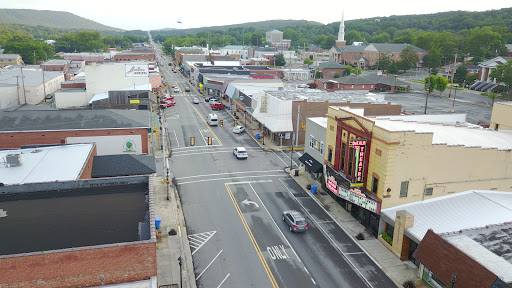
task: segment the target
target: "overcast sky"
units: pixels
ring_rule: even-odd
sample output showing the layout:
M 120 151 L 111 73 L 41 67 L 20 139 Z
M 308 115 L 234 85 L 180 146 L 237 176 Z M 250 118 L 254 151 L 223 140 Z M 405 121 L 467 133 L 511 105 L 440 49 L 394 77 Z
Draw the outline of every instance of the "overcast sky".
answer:
M 315 21 L 325 24 L 336 22 L 341 20 L 343 10 L 345 10 L 345 20 L 358 19 L 396 15 L 427 14 L 439 12 L 460 10 L 473 11 L 482 11 L 512 7 L 512 0 L 475 1 L 457 0 L 447 1 L 443 0 L 417 1 L 396 0 L 380 1 L 373 0 L 365 1 L 341 1 L 337 0 L 309 1 L 286 1 L 264 0 L 256 1 L 230 0 L 212 1 L 200 0 L 186 1 L 160 0 L 146 1 L 94 0 L 79 1 L 67 0 L 0 0 L 0 8 L 28 9 L 66 11 L 108 26 L 129 30 L 151 30 L 165 28 L 176 28 L 180 29 L 202 27 L 227 25 L 268 20 L 287 19 Z

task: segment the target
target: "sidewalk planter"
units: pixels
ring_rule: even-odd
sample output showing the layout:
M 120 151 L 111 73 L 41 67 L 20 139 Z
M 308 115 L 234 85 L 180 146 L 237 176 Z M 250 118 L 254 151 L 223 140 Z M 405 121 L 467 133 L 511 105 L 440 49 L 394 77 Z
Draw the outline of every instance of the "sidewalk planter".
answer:
M 168 232 L 168 235 L 173 236 L 171 235 L 176 235 L 177 233 L 175 229 L 173 228 L 169 230 L 171 231 Z
M 392 246 L 383 239 L 381 235 L 378 235 L 378 240 L 390 251 L 392 251 Z

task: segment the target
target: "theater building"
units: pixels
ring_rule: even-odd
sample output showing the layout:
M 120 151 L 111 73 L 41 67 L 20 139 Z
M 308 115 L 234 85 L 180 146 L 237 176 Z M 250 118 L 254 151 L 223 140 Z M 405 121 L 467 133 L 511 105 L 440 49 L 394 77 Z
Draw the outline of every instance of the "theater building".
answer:
M 474 189 L 487 190 L 512 191 L 512 133 L 484 128 L 465 122 L 466 114 L 434 115 L 411 115 L 367 116 L 367 108 L 353 108 L 332 106 L 328 108 L 324 165 L 325 186 L 339 201 L 341 205 L 376 236 L 382 209 Z

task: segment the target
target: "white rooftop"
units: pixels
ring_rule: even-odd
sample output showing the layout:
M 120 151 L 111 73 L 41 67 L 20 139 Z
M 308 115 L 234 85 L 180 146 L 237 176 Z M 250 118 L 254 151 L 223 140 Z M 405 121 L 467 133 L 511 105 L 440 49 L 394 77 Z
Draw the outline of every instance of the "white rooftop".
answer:
M 3 163 L 0 163 L 0 182 L 6 185 L 10 185 L 30 183 L 65 181 L 75 180 L 79 178 L 93 148 L 93 144 L 77 144 L 75 145 L 64 145 L 34 148 L 7 150 L 0 151 L 0 158 Z M 21 159 L 22 165 L 15 167 L 6 167 L 5 158 L 9 154 L 21 154 Z
M 133 85 L 135 86 L 130 86 L 120 89 L 116 89 L 112 91 L 125 91 L 129 90 L 132 91 L 146 90 L 151 91 L 151 84 L 149 83 L 142 83 L 144 84 Z M 94 95 L 88 103 L 90 104 L 94 102 L 102 99 L 107 99 L 108 97 L 108 90 L 107 92 L 99 93 Z
M 310 117 L 312 118 L 307 118 L 311 121 L 315 123 L 324 128 L 327 128 L 327 117 Z

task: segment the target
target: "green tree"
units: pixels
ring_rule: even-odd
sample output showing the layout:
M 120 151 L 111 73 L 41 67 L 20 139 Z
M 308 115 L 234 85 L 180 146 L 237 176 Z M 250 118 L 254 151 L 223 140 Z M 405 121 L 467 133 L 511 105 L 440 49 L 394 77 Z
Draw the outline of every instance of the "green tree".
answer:
M 466 77 L 468 73 L 468 71 L 466 67 L 461 65 L 456 70 L 454 74 L 454 82 L 459 83 L 463 83 L 466 79 Z M 493 72 L 495 71 L 494 69 Z
M 375 43 L 387 43 L 391 40 L 391 36 L 388 33 L 384 32 L 378 35 L 373 37 L 372 42 Z
M 319 79 L 322 78 L 322 75 L 320 71 L 316 71 L 315 74 L 315 79 Z
M 389 66 L 388 69 L 388 74 L 397 74 L 399 70 L 398 64 L 397 62 L 393 60 Z
M 407 47 L 402 50 L 400 54 L 401 61 L 401 67 L 404 71 L 417 67 L 417 63 L 419 62 L 419 58 L 412 45 L 408 45 Z
M 348 45 L 352 45 L 354 41 L 355 42 L 363 42 L 364 40 L 360 33 L 358 31 L 354 30 L 349 30 L 345 35 L 346 44 Z
M 390 55 L 386 53 L 382 53 L 379 58 L 378 63 L 378 68 L 379 70 L 388 71 L 389 68 L 392 62 L 391 59 Z
M 284 66 L 286 63 L 283 53 L 279 53 L 275 55 L 274 62 L 275 66 Z
M 437 90 L 441 93 L 439 94 L 442 95 L 442 92 L 445 91 L 449 82 L 450 81 L 446 78 L 442 76 L 435 76 L 435 78 L 433 78 L 435 87 L 435 90 Z
M 426 76 L 424 80 L 424 90 L 430 92 L 428 93 L 432 93 L 435 89 L 435 77 L 437 77 L 438 76 L 430 75 L 428 76 Z
M 308 65 L 312 65 L 313 64 L 313 60 L 312 60 L 308 57 L 304 59 L 304 64 Z
M 501 35 L 498 33 L 493 31 L 492 27 L 486 26 L 481 28 L 477 27 L 470 30 L 470 34 L 464 41 L 465 52 L 472 54 L 475 58 L 477 57 L 480 59 L 487 59 L 499 55 L 498 51 L 502 50 L 504 46 Z
M 336 78 L 336 79 L 341 77 L 342 76 L 338 73 L 335 73 L 334 78 Z
M 496 79 L 497 82 L 503 84 L 503 95 L 507 94 L 505 93 L 509 91 L 510 91 L 510 87 L 512 87 L 512 60 L 509 60 L 507 63 L 499 65 L 491 72 L 490 77 Z

